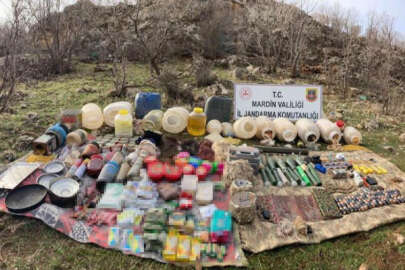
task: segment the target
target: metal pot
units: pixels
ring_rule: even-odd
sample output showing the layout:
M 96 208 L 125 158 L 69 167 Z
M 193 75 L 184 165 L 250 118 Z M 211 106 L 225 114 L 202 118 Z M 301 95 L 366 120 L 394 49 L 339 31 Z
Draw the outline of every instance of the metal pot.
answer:
M 49 189 L 50 197 L 52 203 L 61 207 L 68 208 L 73 208 L 76 203 L 76 198 L 79 191 L 80 186 L 78 182 L 71 178 L 62 177 L 56 179 L 51 185 Z

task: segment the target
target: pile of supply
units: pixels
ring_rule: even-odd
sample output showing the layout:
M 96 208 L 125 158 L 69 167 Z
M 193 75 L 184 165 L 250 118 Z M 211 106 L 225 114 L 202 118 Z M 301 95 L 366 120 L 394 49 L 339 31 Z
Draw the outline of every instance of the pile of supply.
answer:
M 343 215 L 405 201 L 399 190 L 391 188 L 384 189 L 379 184 L 388 172 L 384 166 L 372 160 L 357 159 L 344 153 L 312 152 L 319 139 L 337 149 L 342 142 L 357 145 L 361 143 L 361 135 L 356 129 L 324 119 L 317 120 L 301 119 L 294 123 L 286 118 L 271 119 L 265 116 L 240 118 L 231 123 L 232 99 L 220 97 L 208 98 L 205 109 L 195 107 L 191 113 L 185 108 L 177 106 L 162 111 L 159 93 L 138 93 L 134 105 L 125 101 L 111 103 L 103 109 L 93 103 L 84 105 L 81 110 L 65 109 L 58 122 L 50 127 L 32 143 L 32 152 L 25 159 L 13 164 L 0 178 L 0 186 L 7 196 L 0 198 L 0 208 L 13 213 L 21 213 L 41 219 L 51 226 L 60 226 L 59 230 L 81 242 L 91 242 L 128 253 L 161 261 L 188 264 L 202 263 L 203 265 L 238 264 L 242 258 L 239 236 L 234 230 L 262 220 L 280 226 L 281 233 L 268 237 L 292 237 L 294 229 L 304 238 L 318 233 L 305 223 L 339 218 Z M 359 193 L 336 196 L 339 185 L 361 188 Z M 112 134 L 102 134 L 100 129 L 104 124 L 115 129 Z

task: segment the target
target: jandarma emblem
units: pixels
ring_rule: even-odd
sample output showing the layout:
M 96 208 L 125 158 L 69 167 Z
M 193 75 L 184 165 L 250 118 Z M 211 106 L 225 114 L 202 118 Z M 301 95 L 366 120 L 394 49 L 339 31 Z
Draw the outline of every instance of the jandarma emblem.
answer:
M 318 96 L 318 90 L 315 88 L 307 88 L 306 91 L 306 100 L 309 102 L 315 102 L 317 100 Z

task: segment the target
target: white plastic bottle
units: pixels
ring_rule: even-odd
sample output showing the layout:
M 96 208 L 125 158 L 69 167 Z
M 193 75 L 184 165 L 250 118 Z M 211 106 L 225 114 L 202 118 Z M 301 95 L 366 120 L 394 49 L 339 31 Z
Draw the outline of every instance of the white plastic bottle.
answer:
M 274 139 L 276 135 L 275 126 L 271 119 L 265 116 L 260 116 L 255 119 L 257 127 L 256 137 L 259 139 Z
M 119 112 L 115 117 L 114 123 L 115 129 L 115 136 L 120 137 L 132 137 L 133 135 L 133 120 L 131 114 L 126 110 L 124 109 L 119 111 Z
M 240 138 L 241 139 L 249 139 L 253 138 L 256 134 L 257 130 L 257 128 L 255 120 L 251 117 L 244 117 L 240 118 L 234 122 L 233 127 L 236 137 Z
M 278 118 L 273 121 L 275 128 L 277 137 L 281 142 L 285 142 L 290 143 L 294 141 L 297 136 L 298 131 L 297 130 L 296 126 L 288 119 L 284 118 Z
M 308 119 L 301 119 L 297 121 L 295 125 L 296 125 L 298 131 L 298 135 L 302 141 L 306 144 L 310 143 L 314 143 L 318 141 L 320 137 L 320 131 L 318 127 L 312 120 Z
M 342 134 L 338 126 L 327 119 L 319 119 L 316 123 L 320 131 L 322 139 L 327 143 L 337 143 L 341 140 L 342 136 Z
M 347 144 L 358 145 L 360 144 L 362 140 L 362 136 L 360 132 L 358 130 L 353 127 L 346 127 L 344 130 L 344 139 Z

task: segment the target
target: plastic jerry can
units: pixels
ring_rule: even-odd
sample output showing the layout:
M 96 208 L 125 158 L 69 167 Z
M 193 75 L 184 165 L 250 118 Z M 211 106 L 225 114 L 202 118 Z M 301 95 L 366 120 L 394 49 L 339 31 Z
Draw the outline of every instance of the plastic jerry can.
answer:
M 221 122 L 229 122 L 231 121 L 232 109 L 232 105 L 233 103 L 231 98 L 218 96 L 212 96 L 207 99 L 205 106 L 205 110 L 207 118 L 207 122 L 208 121 L 215 119 L 220 121 Z
M 100 108 L 97 104 L 91 103 L 84 105 L 81 110 L 82 112 L 82 126 L 85 128 L 92 130 L 96 130 L 100 128 L 103 124 L 104 120 L 103 114 Z
M 269 117 L 264 116 L 260 116 L 255 119 L 257 128 L 256 137 L 259 139 L 274 139 L 276 135 L 275 126 L 274 124 Z
M 190 135 L 197 136 L 202 136 L 205 134 L 205 130 L 206 122 L 207 118 L 202 108 L 195 107 L 193 111 L 188 117 L 187 130 Z
M 362 140 L 362 136 L 360 132 L 356 129 L 353 127 L 346 127 L 344 130 L 344 139 L 347 144 L 359 145 L 360 144 Z
M 114 123 L 115 129 L 115 136 L 120 137 L 132 137 L 133 135 L 133 122 L 132 117 L 127 110 L 124 109 L 119 111 L 119 112 L 115 117 Z
M 164 114 L 162 120 L 162 126 L 165 131 L 172 134 L 177 134 L 183 132 L 186 127 L 187 127 L 187 123 L 189 115 L 189 113 L 185 108 L 179 107 L 175 107 L 168 109 Z
M 235 121 L 233 125 L 233 129 L 236 136 L 237 137 L 241 139 L 249 139 L 253 138 L 256 134 L 257 132 L 257 128 L 256 121 L 251 117 L 242 117 Z
M 320 131 L 322 139 L 326 142 L 329 143 L 337 143 L 341 140 L 342 136 L 342 134 L 338 126 L 327 119 L 319 119 L 316 123 Z
M 279 118 L 272 121 L 275 125 L 276 133 L 277 137 L 281 142 L 285 142 L 290 143 L 294 141 L 297 136 L 298 132 L 296 127 L 289 119 L 283 118 Z
M 297 128 L 299 137 L 303 142 L 307 144 L 310 143 L 314 143 L 318 141 L 320 137 L 320 131 L 318 127 L 312 120 L 308 119 L 300 119 L 295 124 Z
M 122 102 L 117 102 L 109 104 L 108 106 L 104 108 L 103 113 L 104 117 L 104 121 L 108 126 L 113 127 L 114 127 L 114 123 L 115 117 L 119 112 L 120 110 L 125 109 L 129 112 L 132 112 L 132 104 L 131 104 L 128 102 L 120 101 Z
M 163 111 L 159 110 L 152 110 L 144 117 L 143 122 L 143 129 L 146 130 L 153 130 L 157 131 L 161 129 L 162 125 Z
M 139 119 L 142 119 L 146 114 L 152 110 L 160 110 L 161 108 L 161 95 L 158 93 L 141 92 L 136 95 L 134 105 L 135 103 L 135 117 Z

